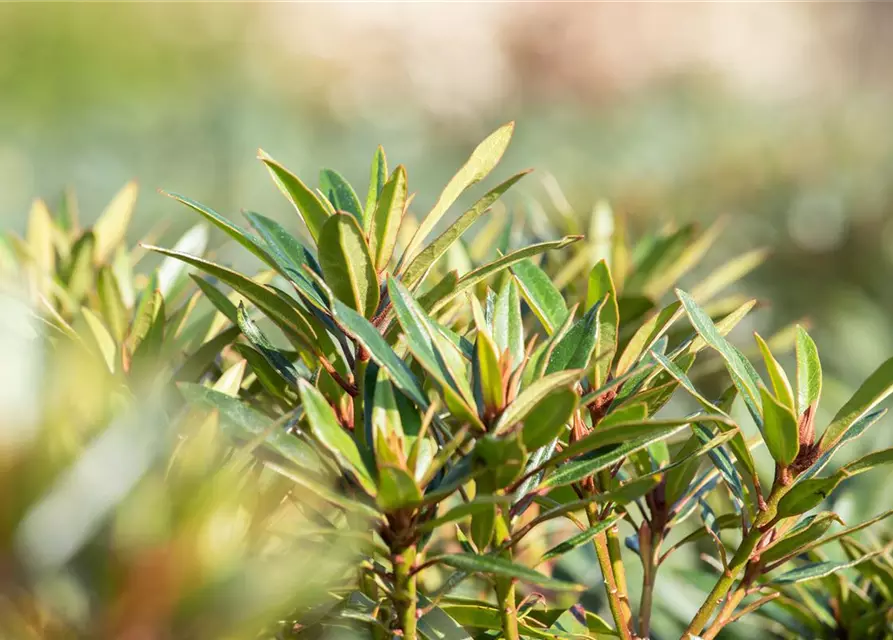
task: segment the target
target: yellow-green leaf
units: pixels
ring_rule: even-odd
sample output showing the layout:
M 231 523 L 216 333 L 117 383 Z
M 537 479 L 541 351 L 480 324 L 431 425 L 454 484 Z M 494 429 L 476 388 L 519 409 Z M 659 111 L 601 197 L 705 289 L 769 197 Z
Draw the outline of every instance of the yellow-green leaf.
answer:
M 372 318 L 379 304 L 379 289 L 377 275 L 363 234 L 356 219 L 349 215 L 338 213 L 329 217 L 323 226 L 318 239 L 319 251 L 319 261 L 327 284 L 338 299 L 367 318 Z

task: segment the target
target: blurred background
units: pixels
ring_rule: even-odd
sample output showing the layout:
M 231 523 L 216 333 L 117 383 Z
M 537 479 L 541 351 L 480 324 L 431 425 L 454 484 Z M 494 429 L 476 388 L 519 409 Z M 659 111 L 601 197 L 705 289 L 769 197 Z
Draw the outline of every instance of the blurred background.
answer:
M 92 221 L 129 178 L 141 183 L 132 241 L 163 220 L 173 238 L 195 222 L 194 214 L 155 193 L 158 188 L 186 194 L 230 216 L 245 208 L 285 219 L 291 214 L 255 156 L 259 146 L 300 174 L 313 177 L 321 166 L 335 167 L 355 183 L 364 184 L 374 146 L 383 144 L 392 164 L 408 164 L 418 210 L 423 212 L 478 141 L 504 121 L 517 120 L 517 130 L 500 172 L 532 166 L 537 172 L 518 190 L 554 207 L 541 179 L 552 174 L 581 218 L 603 197 L 640 233 L 667 224 L 728 218 L 727 230 L 712 254 L 712 261 L 765 245 L 772 257 L 744 283 L 744 290 L 767 303 L 751 324 L 735 333 L 742 342 L 751 328 L 767 332 L 808 316 L 828 376 L 822 408 L 827 419 L 849 396 L 856 385 L 893 351 L 893 131 L 893 3 L 668 3 L 536 3 L 401 4 L 169 3 L 0 5 L 0 215 L 4 227 L 22 231 L 33 197 L 57 201 L 67 186 L 77 191 L 83 220 Z M 880 472 L 862 494 L 848 493 L 854 512 L 877 513 L 885 482 Z M 883 425 L 871 437 L 888 447 L 893 439 Z
M 893 5 L 884 3 L 684 4 L 594 3 L 456 4 L 21 4 L 0 6 L 0 214 L 5 225 L 21 229 L 33 197 L 56 198 L 67 185 L 76 189 L 86 222 L 96 215 L 127 179 L 138 178 L 141 188 L 135 234 L 163 219 L 180 231 L 193 221 L 188 211 L 154 193 L 159 188 L 184 193 L 230 215 L 244 207 L 277 216 L 290 213 L 254 156 L 260 146 L 303 176 L 329 165 L 363 183 L 374 146 L 382 143 L 393 161 L 408 164 L 420 211 L 429 204 L 478 140 L 505 120 L 518 120 L 517 134 L 504 163 L 511 169 L 527 166 L 555 175 L 575 210 L 588 213 L 597 198 L 606 198 L 640 230 L 668 221 L 712 220 L 726 214 L 732 222 L 717 253 L 767 245 L 774 255 L 749 281 L 749 291 L 773 303 L 761 318 L 775 328 L 809 313 L 827 366 L 846 383 L 854 383 L 893 350 L 893 330 L 887 319 L 893 292 L 887 284 L 893 274 L 893 109 Z M 534 197 L 546 200 L 534 178 L 521 187 Z

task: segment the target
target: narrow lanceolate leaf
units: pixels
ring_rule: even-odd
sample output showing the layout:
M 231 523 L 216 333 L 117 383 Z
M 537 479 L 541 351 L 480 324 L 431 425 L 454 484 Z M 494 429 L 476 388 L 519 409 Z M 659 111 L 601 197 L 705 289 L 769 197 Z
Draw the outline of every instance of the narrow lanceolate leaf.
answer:
M 797 456 L 799 449 L 799 433 L 797 420 L 789 408 L 781 403 L 775 398 L 761 384 L 760 389 L 763 411 L 763 434 L 767 448 L 775 461 L 785 467 L 790 465 Z
M 351 214 L 362 228 L 364 223 L 362 209 L 357 195 L 352 187 L 342 175 L 333 169 L 322 169 L 319 176 L 320 189 L 332 205 L 336 211 L 341 211 Z
M 549 276 L 528 258 L 510 267 L 518 282 L 523 296 L 550 336 L 568 317 L 568 310 L 564 299 L 560 292 L 556 289 Z
M 713 348 L 720 354 L 725 361 L 733 381 L 741 393 L 755 420 L 761 422 L 760 411 L 760 395 L 758 389 L 759 377 L 745 357 L 736 349 L 721 335 L 716 326 L 710 318 L 686 292 L 677 289 L 677 294 L 692 324 L 700 336 Z
M 512 578 L 525 582 L 538 585 L 548 589 L 582 591 L 583 587 L 570 583 L 551 578 L 541 573 L 497 556 L 468 554 L 447 554 L 433 559 L 439 562 L 470 573 L 480 573 L 485 575 Z
M 603 300 L 598 300 L 583 317 L 575 323 L 565 335 L 557 342 L 546 367 L 547 374 L 568 369 L 587 369 L 592 358 L 600 337 L 600 326 L 599 321 Z
M 524 426 L 521 434 L 525 448 L 530 452 L 545 446 L 561 435 L 565 431 L 572 416 L 578 405 L 579 397 L 573 388 L 560 388 L 551 392 L 545 397 L 529 412 L 524 420 Z
M 81 235 L 71 248 L 71 254 L 67 264 L 60 274 L 66 286 L 67 292 L 74 302 L 79 302 L 93 288 L 94 266 L 94 254 L 95 236 L 89 231 Z
M 311 349 L 316 342 L 315 333 L 310 325 L 293 307 L 277 296 L 273 290 L 229 269 L 203 259 L 152 246 L 146 246 L 146 248 L 164 255 L 174 257 L 194 266 L 224 282 L 256 305 L 290 337 L 299 340 Z
M 598 338 L 594 352 L 593 387 L 598 388 L 607 381 L 618 344 L 619 312 L 616 291 L 612 276 L 604 258 L 596 264 L 590 272 L 587 293 L 587 307 L 591 307 L 607 296 L 599 314 L 598 331 Z
M 506 269 L 531 257 L 547 251 L 560 249 L 580 240 L 583 236 L 567 236 L 559 240 L 535 244 L 512 252 L 488 264 L 469 272 L 460 278 L 454 292 L 449 296 L 443 299 L 433 310 L 436 311 L 452 298 L 494 275 Z
M 739 322 L 753 309 L 756 304 L 756 300 L 750 300 L 743 303 L 726 315 L 717 320 L 715 327 L 720 336 L 725 336 L 736 327 Z M 706 347 L 708 343 L 701 335 L 697 335 L 684 350 L 687 353 L 692 353 L 696 354 Z M 758 374 L 754 373 L 755 377 Z M 748 367 L 750 365 L 748 360 Z
M 123 242 L 132 216 L 137 196 L 138 188 L 136 182 L 129 182 L 117 193 L 113 199 L 100 215 L 93 227 L 93 232 L 96 239 L 95 252 L 95 258 L 98 263 L 105 263 L 113 254 L 117 246 Z
M 808 469 L 799 476 L 796 481 L 805 480 L 817 476 L 827 465 L 839 449 L 846 444 L 854 440 L 866 432 L 868 428 L 877 422 L 887 413 L 888 409 L 883 409 L 866 415 L 861 418 L 852 424 L 837 441 L 836 443 L 822 453 L 818 460 Z
M 375 485 L 365 465 L 355 442 L 340 424 L 332 408 L 319 391 L 308 382 L 304 380 L 299 380 L 299 392 L 307 420 L 315 437 L 339 462 L 345 469 L 353 473 L 365 490 L 371 495 L 375 495 Z
M 514 279 L 506 278 L 494 304 L 493 335 L 499 353 L 509 352 L 513 369 L 518 367 L 524 358 L 524 334 L 521 315 L 520 302 L 517 286 Z
M 514 123 L 510 122 L 495 131 L 477 146 L 465 164 L 449 182 L 446 186 L 432 209 L 422 221 L 406 248 L 402 262 L 407 265 L 416 255 L 423 242 L 435 227 L 449 208 L 465 190 L 488 175 L 500 160 L 508 145 L 514 129 Z
M 474 377 L 476 396 L 480 399 L 484 413 L 492 416 L 505 405 L 504 388 L 497 350 L 492 338 L 484 331 L 479 331 L 476 337 L 474 359 Z
M 186 265 L 180 261 L 172 258 L 165 258 L 158 269 L 158 286 L 163 296 L 168 297 L 181 282 L 181 278 L 185 278 Z M 174 246 L 174 251 L 195 255 L 201 255 L 206 251 L 208 240 L 208 228 L 202 224 L 198 224 L 189 229 L 177 242 Z
M 426 409 L 428 405 L 426 397 L 419 383 L 406 364 L 393 350 L 384 339 L 376 328 L 369 321 L 336 299 L 333 304 L 333 313 L 336 320 L 342 328 L 360 344 L 370 355 L 371 359 L 388 372 L 395 386 L 422 409 Z
M 278 350 L 271 343 L 250 318 L 243 305 L 239 304 L 237 315 L 237 322 L 243 334 L 256 349 L 263 355 L 265 360 L 289 382 L 293 385 L 297 384 L 298 373 L 294 365 Z
M 393 466 L 406 466 L 406 454 L 407 450 L 406 441 L 399 409 L 392 385 L 385 371 L 379 370 L 374 388 L 371 415 L 369 420 L 373 434 L 372 440 L 377 465 L 389 464 Z
M 423 280 L 429 270 L 437 261 L 464 232 L 473 224 L 512 186 L 530 171 L 528 170 L 515 175 L 488 192 L 469 209 L 452 225 L 419 253 L 410 263 L 403 274 L 403 280 L 410 289 Z
M 550 549 L 543 555 L 538 564 L 559 556 L 563 555 L 589 542 L 601 533 L 613 526 L 619 519 L 620 515 L 613 515 L 601 521 L 596 525 L 575 535 Z
M 120 293 L 116 279 L 110 267 L 105 266 L 100 269 L 97 285 L 97 292 L 99 297 L 100 307 L 102 313 L 116 342 L 121 343 L 124 339 L 128 326 L 128 314 Z
M 764 563 L 769 564 L 795 553 L 801 552 L 802 549 L 822 536 L 835 521 L 840 522 L 839 516 L 832 512 L 824 512 L 808 517 L 799 523 L 785 536 L 760 553 L 760 558 Z
M 356 220 L 348 215 L 339 213 L 329 217 L 323 226 L 318 239 L 319 253 L 319 261 L 327 284 L 338 299 L 367 318 L 371 318 L 377 309 L 379 302 L 379 289 L 377 275 L 363 233 Z
M 479 427 L 483 426 L 474 407 L 474 395 L 465 371 L 465 363 L 454 345 L 445 340 L 439 329 L 420 307 L 406 288 L 393 277 L 389 277 L 387 285 L 390 298 L 400 324 L 404 331 L 408 347 L 417 361 L 440 385 L 450 409 Z
M 567 370 L 549 375 L 534 382 L 522 391 L 518 396 L 504 411 L 494 427 L 493 432 L 497 434 L 504 432 L 514 425 L 523 421 L 537 406 L 541 402 L 555 390 L 572 387 L 580 378 L 582 371 L 578 370 Z
M 644 353 L 650 351 L 652 347 L 666 332 L 673 323 L 682 314 L 680 302 L 674 302 L 655 314 L 640 327 L 635 333 L 618 360 L 616 371 L 618 376 L 624 374 L 631 369 Z
M 394 511 L 419 504 L 423 498 L 422 493 L 411 474 L 403 468 L 389 465 L 384 465 L 379 468 L 379 479 L 377 501 L 380 508 L 385 511 Z
M 762 355 L 772 386 L 773 392 L 781 404 L 793 411 L 797 411 L 797 406 L 795 403 L 791 385 L 783 369 L 771 352 L 768 345 L 762 337 L 758 334 L 754 332 L 754 336 Z M 797 415 L 801 415 L 798 411 Z
M 862 385 L 857 391 L 838 412 L 823 434 L 820 443 L 820 447 L 823 452 L 829 450 L 844 434 L 853 424 L 888 396 L 893 390 L 893 357 L 884 362 Z
M 314 241 L 317 240 L 323 226 L 330 214 L 314 192 L 310 189 L 296 176 L 261 150 L 258 150 L 258 157 L 267 167 L 280 190 L 295 208 L 307 227 Z
M 228 437 L 241 444 L 249 443 L 260 437 L 264 437 L 264 446 L 301 469 L 315 471 L 319 468 L 319 461 L 309 444 L 276 427 L 271 419 L 238 399 L 198 384 L 182 383 L 178 386 L 185 399 L 191 404 L 219 412 L 224 433 Z
M 81 311 L 94 339 L 94 343 L 98 346 L 101 355 L 110 372 L 115 373 L 115 357 L 117 349 L 116 344 L 114 339 L 100 319 L 93 314 L 88 308 L 82 307 Z
M 320 270 L 315 260 L 306 248 L 279 223 L 263 215 L 251 212 L 244 212 L 245 216 L 266 244 L 266 250 L 272 259 L 269 264 L 295 285 L 299 293 L 318 309 L 326 311 L 328 304 L 305 269 L 309 268 L 316 272 Z
M 261 242 L 251 233 L 222 216 L 214 210 L 191 199 L 174 193 L 169 193 L 168 196 L 189 207 L 200 214 L 207 220 L 251 252 L 263 262 L 271 265 L 275 264 L 268 252 Z M 188 253 L 175 248 L 176 253 Z
M 364 221 L 364 230 L 368 236 L 369 234 L 372 215 L 388 177 L 388 170 L 386 156 L 382 146 L 378 146 L 374 155 L 370 170 L 370 178 L 366 201 L 363 213 Z
M 798 324 L 796 341 L 797 381 L 797 409 L 798 415 L 803 414 L 807 408 L 812 407 L 814 412 L 819 400 L 822 386 L 822 371 L 817 348 L 814 342 L 805 330 Z
M 822 562 L 812 563 L 787 572 L 772 580 L 772 584 L 784 585 L 801 583 L 821 578 L 835 573 L 842 570 L 853 567 L 866 561 L 885 553 L 883 548 L 847 562 Z
M 649 419 L 651 420 L 622 422 L 607 426 L 601 425 L 583 438 L 569 445 L 550 459 L 550 464 L 555 464 L 606 446 L 620 443 L 637 438 L 649 436 L 654 434 L 675 432 L 679 427 L 689 424 L 694 421 L 703 422 L 717 421 L 728 422 L 727 416 L 705 414 L 691 417 L 681 418 Z
M 876 467 L 893 463 L 893 448 L 889 448 L 873 452 L 845 465 L 837 474 L 846 477 L 859 474 L 873 469 Z
M 376 205 L 369 218 L 367 236 L 369 240 L 370 252 L 373 258 L 375 267 L 378 272 L 385 271 L 390 261 L 396 244 L 401 223 L 404 215 L 407 202 L 407 177 L 404 165 L 399 165 L 390 178 L 384 185 Z
M 778 506 L 778 517 L 788 517 L 804 513 L 819 505 L 824 499 L 828 497 L 843 479 L 841 474 L 827 478 L 815 478 L 802 481 L 795 485 L 780 500 Z
M 551 488 L 565 486 L 579 481 L 599 471 L 610 468 L 634 453 L 642 450 L 655 443 L 670 437 L 682 431 L 687 426 L 677 424 L 658 429 L 648 429 L 642 436 L 638 435 L 638 431 L 628 435 L 616 446 L 607 452 L 588 459 L 578 460 L 569 462 L 559 467 L 541 482 L 540 488 Z
M 432 531 L 445 524 L 463 519 L 469 516 L 499 505 L 509 505 L 511 501 L 511 496 L 495 495 L 484 495 L 477 497 L 473 500 L 467 503 L 463 503 L 449 510 L 443 515 L 428 521 L 419 526 L 418 530 L 422 532 Z

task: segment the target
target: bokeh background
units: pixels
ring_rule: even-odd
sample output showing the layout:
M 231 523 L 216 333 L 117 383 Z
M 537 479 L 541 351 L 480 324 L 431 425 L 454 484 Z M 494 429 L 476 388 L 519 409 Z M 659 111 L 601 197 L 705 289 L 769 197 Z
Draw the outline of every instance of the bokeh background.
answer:
M 893 3 L 541 3 L 506 3 L 8 4 L 0 5 L 0 218 L 6 228 L 23 229 L 31 200 L 39 195 L 54 202 L 69 186 L 78 192 L 82 218 L 89 223 L 127 179 L 137 178 L 141 186 L 134 235 L 165 222 L 172 239 L 196 220 L 188 211 L 154 192 L 157 188 L 184 193 L 229 215 L 245 208 L 286 219 L 289 209 L 254 156 L 259 146 L 300 174 L 312 177 L 321 166 L 331 166 L 363 185 L 374 146 L 383 143 L 391 162 L 408 165 L 419 211 L 425 210 L 477 141 L 507 119 L 519 123 L 502 170 L 536 167 L 540 179 L 552 174 L 581 218 L 603 197 L 640 232 L 672 222 L 710 222 L 725 215 L 729 226 L 705 266 L 748 249 L 766 245 L 772 256 L 742 287 L 767 303 L 735 336 L 743 342 L 749 329 L 771 330 L 808 317 L 827 371 L 823 410 L 827 418 L 893 349 Z M 889 501 L 882 472 L 836 507 L 843 513 L 878 513 Z M 518 190 L 552 207 L 547 190 L 535 176 Z M 893 443 L 888 418 L 861 447 Z

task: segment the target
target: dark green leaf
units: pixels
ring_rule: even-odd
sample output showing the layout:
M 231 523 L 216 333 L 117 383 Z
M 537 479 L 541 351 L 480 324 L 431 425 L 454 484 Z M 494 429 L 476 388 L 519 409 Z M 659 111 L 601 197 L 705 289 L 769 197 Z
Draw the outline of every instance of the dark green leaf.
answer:
M 822 451 L 828 451 L 846 432 L 853 424 L 888 396 L 893 390 L 893 358 L 890 358 L 881 365 L 862 385 L 857 391 L 838 412 L 823 434 L 819 443 Z
M 559 326 L 563 324 L 568 315 L 568 310 L 563 297 L 553 284 L 547 274 L 530 260 L 526 259 L 513 265 L 511 269 L 518 281 L 523 296 L 550 336 Z
M 583 587 L 551 578 L 533 570 L 500 557 L 487 555 L 461 554 L 450 554 L 433 558 L 443 564 L 472 573 L 479 573 L 492 576 L 512 578 L 558 591 L 563 590 L 582 591 Z
M 318 239 L 320 263 L 326 283 L 338 299 L 367 318 L 372 318 L 379 304 L 379 288 L 377 276 L 363 233 L 356 220 L 349 215 L 337 213 L 328 218 L 321 231 Z
M 797 377 L 797 407 L 798 415 L 804 413 L 808 407 L 812 407 L 814 412 L 821 394 L 822 382 L 822 370 L 817 347 L 806 331 L 798 324 L 796 343 Z
M 364 223 L 362 209 L 359 199 L 354 190 L 344 177 L 336 171 L 331 169 L 322 169 L 319 176 L 320 190 L 333 206 L 336 211 L 350 213 L 362 230 Z

